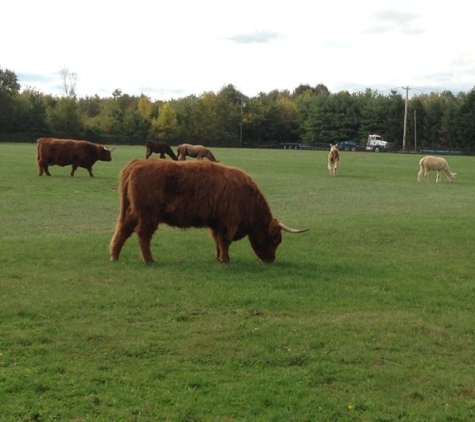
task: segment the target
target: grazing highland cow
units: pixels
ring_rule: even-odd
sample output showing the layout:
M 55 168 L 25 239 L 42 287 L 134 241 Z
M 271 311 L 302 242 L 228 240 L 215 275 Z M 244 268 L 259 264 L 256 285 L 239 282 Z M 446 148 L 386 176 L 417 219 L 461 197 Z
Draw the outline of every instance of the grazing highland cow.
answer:
M 174 161 L 178 160 L 178 158 L 173 151 L 169 145 L 164 142 L 160 142 L 156 141 L 148 140 L 145 145 L 146 147 L 146 154 L 145 158 L 148 159 L 152 154 L 153 153 L 158 153 L 160 154 L 160 158 L 165 159 L 165 154 L 169 155 Z
M 336 173 L 340 166 L 340 156 L 337 144 L 330 144 L 331 149 L 330 150 L 328 154 L 328 163 L 327 165 L 330 177 L 331 176 L 336 176 Z
M 437 170 L 436 183 L 441 183 L 441 174 L 444 170 L 451 184 L 455 179 L 457 174 L 451 172 L 447 161 L 443 157 L 433 156 L 424 156 L 419 162 L 420 169 L 417 176 L 419 182 L 424 174 L 425 181 L 428 181 L 428 177 L 431 170 Z
M 218 161 L 209 149 L 201 145 L 182 144 L 177 147 L 178 160 L 182 161 L 186 160 L 186 156 L 188 156 L 202 160 L 205 156 L 209 160 L 214 162 Z
M 110 261 L 118 260 L 123 245 L 133 232 L 137 233 L 142 259 L 146 262 L 153 262 L 150 246 L 152 237 L 160 223 L 182 228 L 198 227 L 208 227 L 216 245 L 216 258 L 223 263 L 229 263 L 229 248 L 231 243 L 247 236 L 256 255 L 264 262 L 274 262 L 276 250 L 282 239 L 281 230 L 298 233 L 308 230 L 298 230 L 289 228 L 273 217 L 264 196 L 250 176 L 237 168 L 202 161 L 178 162 L 167 160 L 132 160 L 122 171 L 120 177 L 120 210 L 115 230 L 110 245 Z
M 75 172 L 78 167 L 84 168 L 88 170 L 90 177 L 94 177 L 92 171 L 92 167 L 96 161 L 111 161 L 111 154 L 112 150 L 104 146 L 87 141 L 74 140 L 68 139 L 46 138 L 39 138 L 37 141 L 37 163 L 39 170 L 39 175 L 42 176 L 45 172 L 47 176 L 51 176 L 48 167 L 54 165 L 58 165 L 63 167 L 68 165 L 72 165 L 72 170 L 70 174 L 73 178 Z

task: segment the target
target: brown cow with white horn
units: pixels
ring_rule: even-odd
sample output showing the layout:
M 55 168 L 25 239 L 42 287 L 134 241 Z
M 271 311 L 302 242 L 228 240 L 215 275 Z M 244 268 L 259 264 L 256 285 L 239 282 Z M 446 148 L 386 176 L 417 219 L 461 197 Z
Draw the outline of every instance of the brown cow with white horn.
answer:
M 272 216 L 269 206 L 263 194 L 249 175 L 237 168 L 200 160 L 194 161 L 146 160 L 132 160 L 122 171 L 120 177 L 120 210 L 115 230 L 110 245 L 110 261 L 117 261 L 124 244 L 133 232 L 137 233 L 142 259 L 146 262 L 154 262 L 150 247 L 152 237 L 160 223 L 182 228 L 199 227 L 208 227 L 216 245 L 216 258 L 223 263 L 229 263 L 229 248 L 231 243 L 247 236 L 256 255 L 264 262 L 274 262 L 276 250 L 282 239 L 281 230 L 297 234 L 309 229 L 298 230 L 287 227 Z
M 48 167 L 54 165 L 58 165 L 63 167 L 68 165 L 72 165 L 71 177 L 73 177 L 75 172 L 78 167 L 84 168 L 88 170 L 90 177 L 94 177 L 92 171 L 92 167 L 96 161 L 111 161 L 111 152 L 116 148 L 110 149 L 105 146 L 96 144 L 88 141 L 67 139 L 47 138 L 39 138 L 37 141 L 37 163 L 39 170 L 39 176 L 42 176 L 45 172 L 47 176 L 51 176 Z

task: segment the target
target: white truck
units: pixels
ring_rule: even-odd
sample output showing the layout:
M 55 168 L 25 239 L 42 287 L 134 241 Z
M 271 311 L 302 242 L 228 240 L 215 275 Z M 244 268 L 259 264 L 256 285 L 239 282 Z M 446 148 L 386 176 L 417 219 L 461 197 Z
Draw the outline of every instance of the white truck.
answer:
M 383 140 L 382 136 L 377 134 L 369 134 L 365 150 L 368 151 L 378 152 L 387 150 L 389 147 L 389 142 Z

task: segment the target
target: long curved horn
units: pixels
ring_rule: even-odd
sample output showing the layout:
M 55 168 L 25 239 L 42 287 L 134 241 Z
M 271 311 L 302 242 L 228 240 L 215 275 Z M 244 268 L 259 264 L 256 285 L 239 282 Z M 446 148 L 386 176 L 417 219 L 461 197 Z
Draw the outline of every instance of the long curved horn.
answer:
M 308 231 L 310 229 L 294 229 L 287 226 L 280 222 L 279 221 L 279 225 L 281 229 L 287 232 L 292 233 L 300 233 Z

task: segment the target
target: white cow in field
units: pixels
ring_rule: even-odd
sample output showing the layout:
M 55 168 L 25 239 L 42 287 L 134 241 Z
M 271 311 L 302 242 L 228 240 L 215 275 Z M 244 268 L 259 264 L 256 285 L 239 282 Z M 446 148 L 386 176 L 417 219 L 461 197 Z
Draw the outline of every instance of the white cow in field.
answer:
M 336 176 L 336 173 L 340 166 L 340 156 L 337 144 L 330 144 L 331 149 L 330 150 L 328 154 L 328 163 L 327 165 L 330 177 L 331 176 Z
M 424 156 L 419 162 L 420 169 L 417 176 L 419 182 L 424 174 L 426 181 L 428 181 L 428 176 L 431 170 L 437 171 L 436 183 L 441 183 L 441 175 L 444 170 L 448 178 L 451 183 L 455 180 L 457 174 L 451 172 L 447 161 L 443 157 L 433 156 Z

